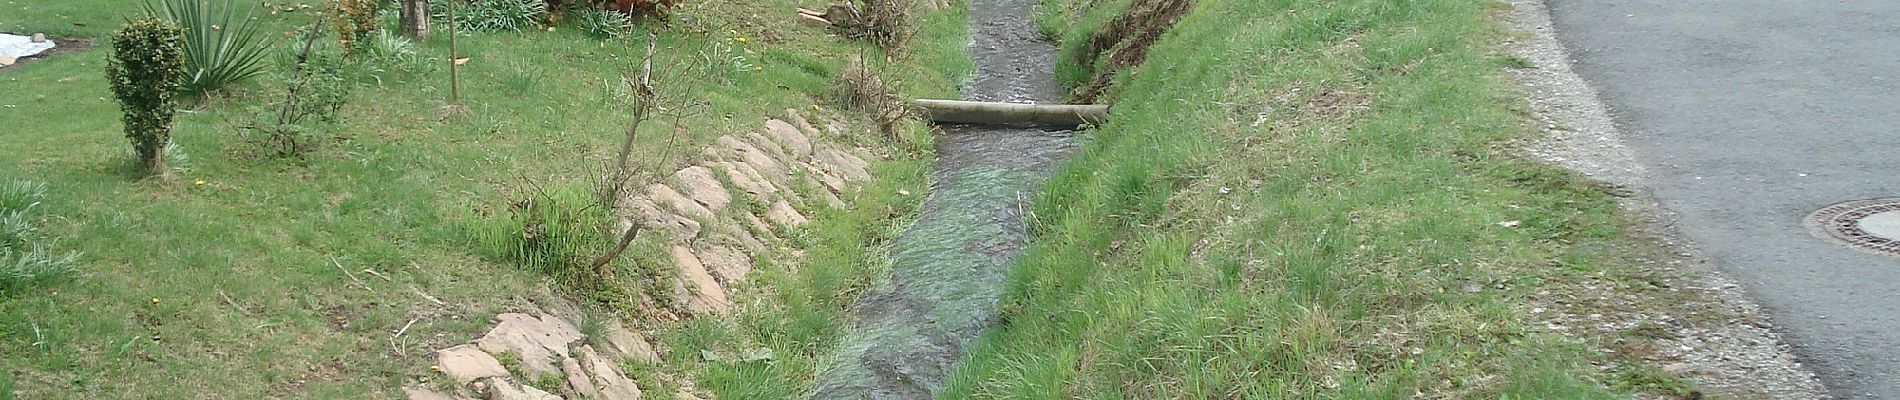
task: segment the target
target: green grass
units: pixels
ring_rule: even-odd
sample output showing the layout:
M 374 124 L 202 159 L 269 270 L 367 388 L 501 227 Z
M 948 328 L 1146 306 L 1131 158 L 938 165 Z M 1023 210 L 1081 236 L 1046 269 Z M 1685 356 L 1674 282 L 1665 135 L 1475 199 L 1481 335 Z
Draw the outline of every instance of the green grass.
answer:
M 103 74 L 105 47 L 36 60 L 0 72 L 0 116 L 12 134 L 0 135 L 0 181 L 28 178 L 48 183 L 46 231 L 63 238 L 57 249 L 85 252 L 80 274 L 29 295 L 0 300 L 0 389 L 0 397 L 43 398 L 391 398 L 405 382 L 428 378 L 429 352 L 478 336 L 490 316 L 568 291 L 549 275 L 484 250 L 470 230 L 524 192 L 522 181 L 557 186 L 592 180 L 617 149 L 626 109 L 612 93 L 636 55 L 633 42 L 596 40 L 575 29 L 473 34 L 461 38 L 461 54 L 474 59 L 461 70 L 466 117 L 445 118 L 447 69 L 365 67 L 353 72 L 357 85 L 329 142 L 302 162 L 261 156 L 235 128 L 280 89 L 268 75 L 181 112 L 174 138 L 193 161 L 175 183 L 137 181 Z M 637 371 L 696 373 L 715 392 L 762 390 L 808 378 L 809 356 L 836 334 L 851 290 L 882 267 L 863 232 L 884 229 L 914 208 L 915 198 L 892 195 L 898 188 L 920 192 L 928 141 L 913 131 L 894 162 L 878 167 L 883 176 L 849 212 L 824 213 L 793 241 L 806 246 L 804 263 L 761 268 L 758 285 L 777 308 L 659 328 L 674 346 L 677 364 L 636 367 Z M 847 56 L 864 49 L 778 15 L 794 6 L 822 7 L 817 1 L 711 1 L 682 11 L 678 26 L 660 31 L 660 69 L 676 68 L 716 42 L 732 47 L 758 69 L 733 72 L 725 83 L 672 86 L 706 102 L 680 121 L 687 135 L 678 147 L 663 146 L 672 129 L 653 129 L 641 141 L 639 160 L 689 160 L 715 136 L 759 129 L 762 118 L 817 103 Z M 138 7 L 122 1 L 78 0 L 0 5 L 0 31 L 34 32 L 98 41 Z M 912 56 L 888 68 L 914 96 L 949 96 L 969 62 L 961 60 L 962 16 L 949 11 L 932 16 Z M 721 351 L 759 342 L 778 350 L 774 369 L 700 362 L 686 339 Z M 273 36 L 311 22 L 315 8 L 266 14 L 261 22 Z M 422 57 L 440 61 L 447 53 L 446 29 L 415 47 Z M 635 250 L 626 265 L 657 263 L 657 252 Z M 889 146 L 877 134 L 853 138 L 863 147 Z M 401 338 L 391 333 L 416 320 Z M 439 307 L 419 292 L 449 303 Z M 750 381 L 761 373 L 778 381 Z M 723 333 L 688 339 L 700 331 Z
M 1530 132 L 1497 70 L 1519 64 L 1498 56 L 1486 0 L 1202 0 L 1137 73 L 1126 74 L 1109 96 L 1117 104 L 1113 120 L 1079 138 L 1087 144 L 1047 185 L 1033 212 L 1036 245 L 1012 269 L 1002 327 L 987 334 L 956 372 L 945 398 L 1615 398 L 1630 392 L 1684 393 L 1691 385 L 1639 361 L 1604 358 L 1589 342 L 1533 330 L 1520 310 L 1533 294 L 1579 277 L 1640 281 L 1625 265 L 1629 245 L 1611 197 L 1568 172 L 1514 158 L 1505 147 Z M 575 200 L 617 147 L 626 107 L 613 93 L 636 53 L 632 42 L 595 40 L 577 29 L 470 34 L 462 38 L 465 117 L 445 118 L 446 69 L 364 65 L 332 141 L 302 162 L 262 158 L 233 127 L 278 90 L 266 76 L 182 112 L 175 140 L 193 160 L 175 183 L 137 181 L 103 76 L 103 47 L 0 70 L 1 111 L 11 134 L 0 135 L 0 181 L 28 179 L 49 184 L 39 220 L 60 251 L 84 251 L 79 273 L 0 302 L 0 398 L 258 398 L 384 398 L 406 383 L 430 379 L 428 353 L 477 336 L 492 315 L 559 294 L 622 305 L 567 289 L 559 271 L 524 267 L 488 225 L 535 182 Z M 625 365 L 652 398 L 688 388 L 730 399 L 800 397 L 851 320 L 849 306 L 890 268 L 885 247 L 919 205 L 927 186 L 929 135 L 911 124 L 896 147 L 868 131 L 848 140 L 894 153 L 848 210 L 815 210 L 812 224 L 780 234 L 786 254 L 762 255 L 733 316 L 643 325 L 669 350 L 660 363 Z M 726 73 L 720 82 L 675 87 L 706 102 L 680 121 L 688 134 L 676 148 L 657 129 L 641 139 L 640 160 L 687 160 L 717 135 L 756 130 L 762 117 L 819 102 L 845 58 L 865 50 L 782 17 L 793 5 L 820 9 L 823 2 L 720 0 L 683 10 L 675 26 L 659 30 L 662 69 L 674 69 L 720 43 L 759 69 Z M 886 67 L 909 96 L 952 97 L 964 71 L 965 15 L 954 8 L 927 17 L 909 55 Z M 0 30 L 98 40 L 137 5 L 105 0 L 0 5 Z M 1049 0 L 1039 24 L 1069 49 L 1129 1 Z M 306 24 L 314 11 L 273 0 L 280 11 L 260 21 L 275 34 Z M 615 267 L 639 277 L 664 258 L 650 237 Z M 445 29 L 415 48 L 425 60 L 446 56 Z M 1087 66 L 1064 65 L 1058 74 L 1070 83 L 1087 76 Z M 771 348 L 771 360 L 743 361 L 743 353 Z
M 1591 251 L 1594 245 L 1627 246 L 1613 198 L 1569 172 L 1519 159 L 1507 147 L 1531 133 L 1515 106 L 1521 101 L 1499 75 L 1492 2 L 1481 0 L 1203 0 L 1154 48 L 1146 65 L 1117 81 L 1112 119 L 1081 137 L 1087 144 L 1045 187 L 1034 208 L 1035 245 L 1014 266 L 1004 307 L 1006 324 L 986 335 L 965 359 L 940 398 L 1296 398 L 1305 399 L 1432 398 L 1579 399 L 1620 398 L 1637 389 L 1679 390 L 1642 369 L 1612 377 L 1589 364 L 1603 357 L 1582 340 L 1534 330 L 1520 309 L 1540 289 L 1561 290 L 1559 282 L 1617 270 L 1618 255 Z M 1046 0 L 1040 26 L 1070 49 L 1130 2 Z M 1061 70 L 1072 84 L 1088 67 L 1065 64 Z

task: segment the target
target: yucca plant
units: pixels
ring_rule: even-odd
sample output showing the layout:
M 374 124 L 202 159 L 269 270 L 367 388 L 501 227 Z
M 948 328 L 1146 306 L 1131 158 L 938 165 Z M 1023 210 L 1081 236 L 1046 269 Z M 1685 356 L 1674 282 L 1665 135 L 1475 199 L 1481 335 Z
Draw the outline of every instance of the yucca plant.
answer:
M 254 77 L 262 73 L 265 51 L 269 43 L 255 19 L 256 10 L 254 6 L 240 13 L 233 1 L 223 1 L 216 7 L 212 7 L 210 0 L 147 0 L 143 7 L 147 15 L 166 20 L 184 29 L 187 76 L 180 89 L 181 93 L 194 96 Z

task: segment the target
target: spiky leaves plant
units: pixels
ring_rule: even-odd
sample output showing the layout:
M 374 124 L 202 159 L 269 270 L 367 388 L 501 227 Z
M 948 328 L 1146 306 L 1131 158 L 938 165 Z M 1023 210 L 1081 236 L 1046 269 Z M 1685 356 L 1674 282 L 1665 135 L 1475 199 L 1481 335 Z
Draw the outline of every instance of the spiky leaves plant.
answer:
M 0 183 L 0 296 L 12 294 L 34 283 L 63 276 L 73 272 L 78 253 L 57 254 L 50 250 L 52 240 L 44 238 L 35 224 L 33 212 L 45 197 L 46 184 L 22 181 Z
M 262 34 L 261 26 L 255 21 L 256 7 L 251 7 L 240 13 L 234 1 L 225 1 L 213 8 L 208 0 L 147 0 L 143 7 L 147 16 L 163 19 L 183 29 L 185 57 L 189 74 L 180 89 L 182 93 L 194 96 L 254 77 L 262 73 L 265 51 L 269 46 L 268 37 Z
M 185 58 L 181 43 L 183 34 L 180 28 L 166 21 L 149 18 L 139 18 L 130 21 L 112 37 L 114 55 L 108 60 L 107 73 L 116 97 L 122 106 L 125 133 L 137 152 L 146 173 L 161 178 L 167 175 L 163 147 L 168 142 L 176 109 L 176 94 L 185 77 Z

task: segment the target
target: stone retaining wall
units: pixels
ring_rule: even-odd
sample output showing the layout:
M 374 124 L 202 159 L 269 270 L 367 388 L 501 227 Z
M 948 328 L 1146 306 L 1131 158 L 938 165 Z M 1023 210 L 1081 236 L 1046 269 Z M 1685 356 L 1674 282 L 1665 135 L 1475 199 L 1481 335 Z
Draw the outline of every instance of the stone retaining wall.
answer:
M 731 293 L 746 277 L 762 255 L 783 253 L 771 247 L 781 232 L 808 223 L 806 212 L 821 207 L 844 208 L 854 182 L 869 180 L 869 152 L 836 144 L 795 110 L 786 110 L 788 120 L 767 119 L 763 131 L 718 137 L 696 164 L 676 171 L 664 182 L 650 185 L 639 195 L 624 202 L 622 229 L 638 221 L 654 232 L 664 232 L 671 242 L 668 255 L 680 273 L 671 286 L 681 311 L 691 315 L 719 315 L 733 312 Z M 556 307 L 553 314 L 539 311 L 500 314 L 489 332 L 469 343 L 436 351 L 433 368 L 449 381 L 433 387 L 410 387 L 403 389 L 409 400 L 462 400 L 472 395 L 491 400 L 638 399 L 641 394 L 636 382 L 617 368 L 621 361 L 658 362 L 658 352 L 643 336 L 614 322 L 607 324 L 600 337 L 591 340 L 576 327 L 581 315 L 568 307 Z M 564 387 L 533 388 L 529 382 L 564 382 Z M 674 400 L 697 400 L 689 389 Z M 833 136 L 844 131 L 836 124 L 827 125 Z M 503 366 L 506 358 L 514 368 Z

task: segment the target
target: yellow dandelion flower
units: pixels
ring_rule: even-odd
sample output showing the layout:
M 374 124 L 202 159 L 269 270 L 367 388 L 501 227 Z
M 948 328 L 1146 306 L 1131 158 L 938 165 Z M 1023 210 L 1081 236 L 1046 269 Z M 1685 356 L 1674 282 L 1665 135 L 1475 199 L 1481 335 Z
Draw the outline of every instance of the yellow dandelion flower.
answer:
M 739 37 L 734 39 L 740 43 L 747 43 L 748 39 L 744 37 Z
M 157 297 L 153 297 L 149 300 L 153 304 L 158 304 L 160 301 L 161 300 Z
M 200 186 L 208 184 L 207 183 L 207 182 L 203 180 L 197 180 L 193 183 L 196 185 L 200 185 Z

